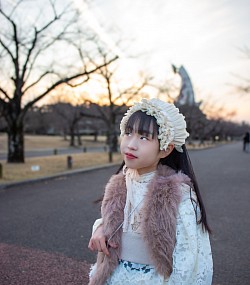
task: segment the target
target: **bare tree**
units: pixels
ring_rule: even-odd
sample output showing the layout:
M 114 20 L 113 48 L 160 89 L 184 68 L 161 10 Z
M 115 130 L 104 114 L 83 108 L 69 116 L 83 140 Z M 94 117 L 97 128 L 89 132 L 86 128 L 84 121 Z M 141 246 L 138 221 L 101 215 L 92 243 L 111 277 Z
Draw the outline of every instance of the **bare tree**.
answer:
M 24 120 L 24 131 L 27 135 L 27 133 L 36 134 L 45 134 L 49 133 L 49 129 L 48 122 L 54 121 L 54 119 L 48 118 L 46 110 L 44 107 L 33 106 L 28 110 Z
M 70 138 L 70 146 L 75 146 L 75 138 L 77 135 L 78 139 L 78 145 L 82 145 L 81 141 L 78 126 L 79 128 L 79 122 L 83 119 L 82 110 L 84 110 L 84 103 L 73 105 L 69 103 L 62 102 L 58 102 L 58 103 L 54 105 L 50 105 L 50 108 L 60 117 L 62 122 L 64 126 L 67 130 L 69 134 Z
M 228 127 L 229 124 L 233 125 L 235 123 L 231 123 L 230 120 L 235 116 L 236 112 L 235 110 L 228 110 L 223 106 L 221 106 L 217 103 L 212 101 L 206 100 L 201 105 L 201 112 L 206 115 L 206 119 L 203 130 L 205 140 L 206 139 L 210 139 L 215 140 L 215 137 L 218 137 L 220 139 L 226 139 L 230 132 L 231 136 L 234 136 L 234 132 L 227 131 Z
M 189 133 L 189 141 L 196 140 L 200 140 L 200 144 L 201 142 L 202 144 L 206 137 L 206 127 L 208 124 L 208 120 L 205 115 L 200 109 L 198 105 L 191 105 L 185 104 L 187 105 L 182 105 L 178 106 L 182 114 L 183 113 L 184 114 L 186 122 L 187 122 L 187 130 Z
M 235 76 L 240 80 L 241 83 L 240 83 L 235 86 L 236 90 L 242 94 L 249 94 L 250 92 L 250 78 L 240 75 Z M 246 60 L 250 60 L 250 48 L 246 47 L 240 50 Z
M 84 83 L 89 80 L 90 75 L 118 58 L 114 55 L 109 61 L 101 64 L 94 64 L 89 61 L 85 51 L 93 51 L 93 43 L 95 40 L 92 36 L 86 43 L 86 29 L 83 31 L 83 24 L 80 20 L 80 14 L 74 6 L 73 2 L 63 1 L 64 5 L 62 7 L 62 1 L 50 0 L 46 0 L 42 2 L 43 8 L 39 7 L 39 1 L 32 1 L 19 0 L 13 5 L 6 1 L 0 7 L 0 19 L 1 23 L 0 38 L 0 57 L 1 61 L 0 72 L 1 77 L 0 88 L 0 108 L 7 123 L 8 141 L 8 162 L 24 162 L 24 118 L 28 110 L 35 104 L 63 84 L 67 84 L 73 87 Z
M 118 151 L 118 132 L 117 127 L 122 116 L 132 102 L 134 100 L 138 97 L 144 95 L 144 97 L 147 97 L 144 92 L 144 87 L 149 83 L 149 78 L 143 76 L 137 84 L 133 84 L 125 88 L 120 88 L 118 81 L 116 77 L 117 71 L 117 67 L 113 65 L 109 65 L 106 63 L 110 62 L 109 55 L 103 49 L 99 48 L 99 52 L 101 56 L 102 60 L 103 67 L 98 69 L 96 74 L 100 75 L 95 79 L 100 81 L 104 88 L 104 93 L 100 95 L 98 104 L 96 104 L 97 112 L 100 115 L 96 115 L 95 118 L 99 118 L 104 121 L 107 129 L 107 142 L 109 149 L 109 159 L 112 163 L 112 153 Z
M 159 98 L 170 103 L 174 103 L 174 102 L 176 99 L 178 92 L 179 94 L 179 89 L 176 85 L 172 80 L 167 79 L 162 82 L 154 83 L 147 84 L 151 87 L 156 91 L 156 93 L 155 97 Z M 154 79 L 152 78 L 151 78 L 149 79 Z

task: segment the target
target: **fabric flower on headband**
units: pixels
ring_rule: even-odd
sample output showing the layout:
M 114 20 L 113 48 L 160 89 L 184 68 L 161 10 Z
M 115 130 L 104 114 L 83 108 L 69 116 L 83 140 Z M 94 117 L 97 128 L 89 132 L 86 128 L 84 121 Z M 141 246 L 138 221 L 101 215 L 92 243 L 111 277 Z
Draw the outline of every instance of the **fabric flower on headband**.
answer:
M 150 100 L 142 99 L 141 102 L 136 103 L 131 107 L 127 111 L 122 119 L 120 127 L 122 137 L 125 133 L 126 125 L 131 115 L 137 111 L 141 111 L 146 113 L 148 115 L 155 117 L 157 123 L 159 127 L 158 138 L 160 141 L 160 150 L 166 150 L 170 142 L 174 143 L 176 151 L 183 152 L 181 145 L 186 144 L 184 143 L 189 134 L 186 130 L 186 124 L 184 116 L 180 113 L 178 108 L 174 104 L 168 103 L 155 98 Z

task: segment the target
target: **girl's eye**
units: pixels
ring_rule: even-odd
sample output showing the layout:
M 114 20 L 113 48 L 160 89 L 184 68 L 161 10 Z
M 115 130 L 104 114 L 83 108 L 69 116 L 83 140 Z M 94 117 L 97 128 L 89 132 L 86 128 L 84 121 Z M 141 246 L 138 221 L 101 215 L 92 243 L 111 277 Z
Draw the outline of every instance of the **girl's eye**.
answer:
M 144 136 L 140 136 L 142 137 L 139 139 L 144 140 L 148 140 L 148 137 Z
M 127 136 L 131 136 L 133 134 L 130 132 L 125 132 L 126 137 Z

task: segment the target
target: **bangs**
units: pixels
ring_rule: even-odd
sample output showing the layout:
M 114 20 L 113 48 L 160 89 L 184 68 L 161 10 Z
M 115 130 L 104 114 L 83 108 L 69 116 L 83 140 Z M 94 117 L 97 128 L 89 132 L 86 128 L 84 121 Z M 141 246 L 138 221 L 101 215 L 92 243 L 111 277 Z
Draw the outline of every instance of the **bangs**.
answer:
M 151 135 L 153 139 L 158 136 L 158 132 L 159 126 L 157 125 L 155 117 L 148 115 L 144 112 L 140 111 L 137 111 L 131 115 L 126 125 L 125 129 L 125 133 L 132 132 L 134 131 L 135 132 L 141 135 L 147 135 L 147 136 Z

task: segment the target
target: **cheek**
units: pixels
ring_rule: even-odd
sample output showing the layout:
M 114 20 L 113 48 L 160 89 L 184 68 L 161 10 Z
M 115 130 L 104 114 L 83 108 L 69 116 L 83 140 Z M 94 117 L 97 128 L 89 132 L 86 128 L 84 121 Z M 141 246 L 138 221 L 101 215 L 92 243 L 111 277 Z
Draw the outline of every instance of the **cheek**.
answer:
M 120 152 L 123 153 L 123 150 L 125 145 L 125 141 L 126 141 L 125 137 L 123 137 L 121 138 L 120 147 Z

